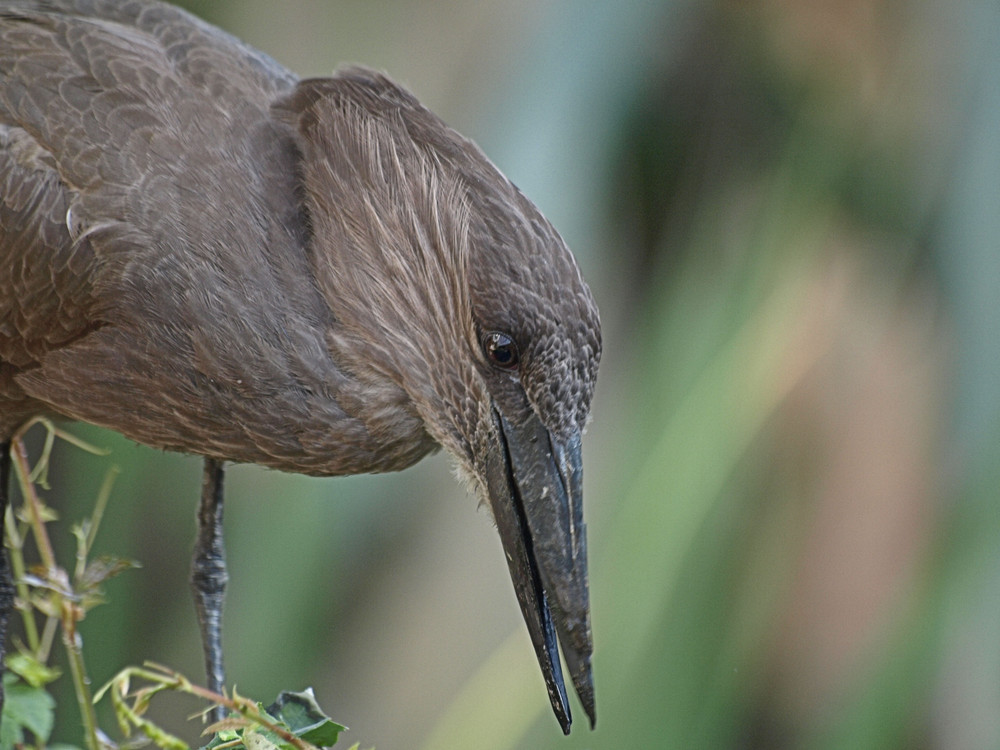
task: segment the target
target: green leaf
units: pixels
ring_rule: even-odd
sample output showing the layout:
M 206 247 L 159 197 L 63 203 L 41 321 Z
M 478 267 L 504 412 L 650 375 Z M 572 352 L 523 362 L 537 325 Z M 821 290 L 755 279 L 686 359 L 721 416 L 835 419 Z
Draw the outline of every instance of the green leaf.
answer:
M 338 724 L 325 715 L 316 702 L 312 687 L 302 692 L 283 691 L 272 705 L 267 709 L 268 713 L 284 722 L 295 735 L 317 746 L 328 747 L 336 743 L 340 732 L 346 731 L 347 727 Z
M 20 651 L 7 656 L 5 663 L 8 671 L 18 675 L 31 686 L 38 688 L 55 680 L 62 674 L 58 668 L 51 667 L 41 662 L 33 655 L 27 652 Z
M 280 745 L 274 742 L 262 732 L 248 730 L 244 732 L 242 740 L 246 750 L 280 750 Z
M 22 726 L 15 723 L 12 719 L 8 718 L 8 713 L 6 705 L 3 712 L 3 719 L 0 725 L 0 750 L 11 750 L 17 745 L 23 745 L 24 741 L 24 735 Z
M 211 750 L 221 744 L 228 743 L 233 741 L 239 739 L 240 735 L 236 730 L 229 729 L 225 729 L 216 733 L 208 743 L 208 744 L 201 747 L 200 750 Z
M 0 747 L 4 750 L 24 741 L 23 730 L 27 729 L 43 743 L 47 741 L 53 727 L 55 700 L 42 688 L 29 685 L 21 682 L 12 675 L 4 675 L 5 700 L 0 731 Z

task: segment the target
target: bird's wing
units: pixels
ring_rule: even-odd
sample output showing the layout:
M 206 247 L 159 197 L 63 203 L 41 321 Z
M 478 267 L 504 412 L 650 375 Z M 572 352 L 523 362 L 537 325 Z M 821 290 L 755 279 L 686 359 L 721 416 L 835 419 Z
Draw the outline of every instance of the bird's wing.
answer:
M 225 190 L 237 190 L 261 179 L 258 159 L 248 164 L 226 150 L 247 148 L 247 130 L 264 121 L 271 100 L 294 83 L 294 77 L 264 55 L 175 8 L 148 2 L 23 1 L 1 0 L 0 5 L 0 206 L 1 215 L 0 258 L 13 272 L 0 277 L 0 321 L 23 340 L 0 345 L 2 359 L 25 359 L 13 350 L 64 344 L 98 321 L 80 322 L 80 315 L 99 316 L 91 288 L 134 265 L 156 265 L 153 255 L 171 249 L 181 232 L 189 247 L 207 244 L 191 230 L 215 231 L 211 208 L 232 215 L 214 199 Z
M 61 180 L 50 153 L 40 148 L 35 140 L 21 129 L 0 125 L 0 249 L 4 271 L 0 275 L 0 360 L 16 368 L 30 367 L 48 350 L 65 344 L 86 333 L 90 325 L 87 314 L 91 301 L 90 279 L 95 261 L 89 241 L 72 242 L 66 223 L 66 213 L 74 195 Z M 44 265 L 36 262 L 39 257 L 45 257 Z M 53 287 L 58 287 L 59 294 L 52 294 Z
M 88 241 L 72 242 L 64 218 L 73 196 L 60 179 L 50 154 L 37 146 L 37 142 L 21 129 L 0 125 L 0 293 L 0 437 L 5 437 L 36 409 L 12 377 L 19 372 L 35 366 L 46 352 L 65 345 L 88 333 L 94 323 L 88 313 L 92 303 L 90 279 L 93 271 L 94 256 Z M 59 288 L 59 294 L 52 294 L 53 287 Z M 41 256 L 45 264 L 36 263 Z
M 45 157 L 45 177 L 28 178 L 42 190 L 49 184 L 68 201 L 64 242 L 88 236 L 112 258 L 117 235 L 130 234 L 129 261 L 150 264 L 148 254 L 176 244 L 180 232 L 188 247 L 204 247 L 220 221 L 228 220 L 249 229 L 220 197 L 238 195 L 268 194 L 261 182 L 268 177 L 266 147 L 262 157 L 252 148 L 267 140 L 268 107 L 276 95 L 294 85 L 294 77 L 267 57 L 178 9 L 153 2 L 47 1 L 1 0 L 0 5 L 0 124 L 20 132 L 8 138 Z M 110 241 L 98 243 L 93 235 L 108 234 Z
M 193 427 L 169 422 L 175 413 L 212 412 L 193 380 L 229 378 L 253 394 L 268 389 L 296 389 L 302 371 L 323 365 L 317 342 L 287 341 L 303 330 L 315 330 L 328 311 L 309 280 L 305 225 L 296 193 L 296 151 L 285 127 L 270 116 L 269 105 L 297 79 L 267 56 L 178 9 L 149 0 L 0 0 L 0 234 L 0 276 L 0 377 L 0 428 L 4 427 L 4 390 L 18 386 L 62 414 L 109 425 L 151 445 L 192 449 L 177 439 Z M 267 362 L 285 381 L 253 382 L 265 377 L 254 358 Z M 159 422 L 164 434 L 145 434 L 145 425 Z M 308 361 L 289 360 L 293 351 L 308 351 Z M 258 344 L 252 353 L 242 343 L 253 337 Z M 191 368 L 162 376 L 164 367 Z M 160 376 L 162 384 L 153 389 L 149 379 Z M 309 316 L 306 326 L 293 316 Z

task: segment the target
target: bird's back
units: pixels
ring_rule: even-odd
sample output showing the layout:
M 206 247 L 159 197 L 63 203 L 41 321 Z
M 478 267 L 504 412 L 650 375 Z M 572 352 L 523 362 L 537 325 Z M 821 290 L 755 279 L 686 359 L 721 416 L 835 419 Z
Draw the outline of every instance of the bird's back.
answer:
M 222 456 L 281 465 L 279 454 L 301 454 L 301 436 L 289 437 L 287 445 L 251 421 L 265 395 L 293 411 L 311 382 L 334 379 L 319 341 L 298 339 L 319 330 L 329 312 L 312 284 L 305 247 L 306 225 L 296 196 L 294 143 L 286 130 L 270 116 L 270 104 L 294 86 L 297 79 L 267 56 L 174 7 L 147 0 L 0 0 L 0 269 L 0 437 L 48 403 L 59 414 L 107 425 L 149 445 L 197 452 L 210 435 Z M 246 416 L 217 401 L 233 396 L 214 387 L 222 378 L 244 389 Z M 300 403 L 305 420 L 304 435 L 330 417 L 312 404 Z

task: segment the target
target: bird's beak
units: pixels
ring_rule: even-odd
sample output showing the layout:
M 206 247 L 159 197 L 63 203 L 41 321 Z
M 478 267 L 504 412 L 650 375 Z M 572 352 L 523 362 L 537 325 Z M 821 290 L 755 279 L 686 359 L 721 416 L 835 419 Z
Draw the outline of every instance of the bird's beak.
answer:
M 571 716 L 557 648 L 557 635 L 577 693 L 593 727 L 595 722 L 595 704 L 591 670 L 592 640 L 590 624 L 585 531 L 582 515 L 582 478 L 580 434 L 576 433 L 567 441 L 558 442 L 532 412 L 527 419 L 510 422 L 494 408 L 494 418 L 503 450 L 493 451 L 487 467 L 487 489 L 518 600 L 538 658 L 554 712 L 565 734 L 570 732 Z

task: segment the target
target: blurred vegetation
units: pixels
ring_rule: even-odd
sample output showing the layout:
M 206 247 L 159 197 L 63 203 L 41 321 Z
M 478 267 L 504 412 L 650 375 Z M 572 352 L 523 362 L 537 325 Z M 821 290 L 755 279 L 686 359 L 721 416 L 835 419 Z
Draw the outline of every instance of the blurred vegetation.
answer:
M 550 711 L 490 524 L 437 457 L 399 476 L 317 481 L 240 466 L 230 471 L 226 519 L 232 582 L 225 620 L 228 675 L 245 692 L 261 694 L 313 684 L 322 705 L 379 748 L 983 748 L 1000 746 L 1000 522 L 1000 338 L 995 334 L 1000 296 L 1000 45 L 1000 8 L 986 0 L 669 1 L 565 2 L 424 0 L 247 2 L 189 5 L 306 76 L 325 73 L 346 60 L 385 68 L 485 149 L 558 226 L 577 254 L 602 308 L 606 350 L 585 453 L 599 728 L 562 738 Z M 79 428 L 86 440 L 111 447 L 122 472 L 100 542 L 145 568 L 107 585 L 111 602 L 81 623 L 96 681 L 147 657 L 197 675 L 201 658 L 186 581 L 200 471 L 197 459 L 159 454 L 90 428 Z M 108 460 L 67 455 L 53 463 L 83 500 L 94 496 Z M 57 725 L 56 735 L 72 740 L 77 728 Z

